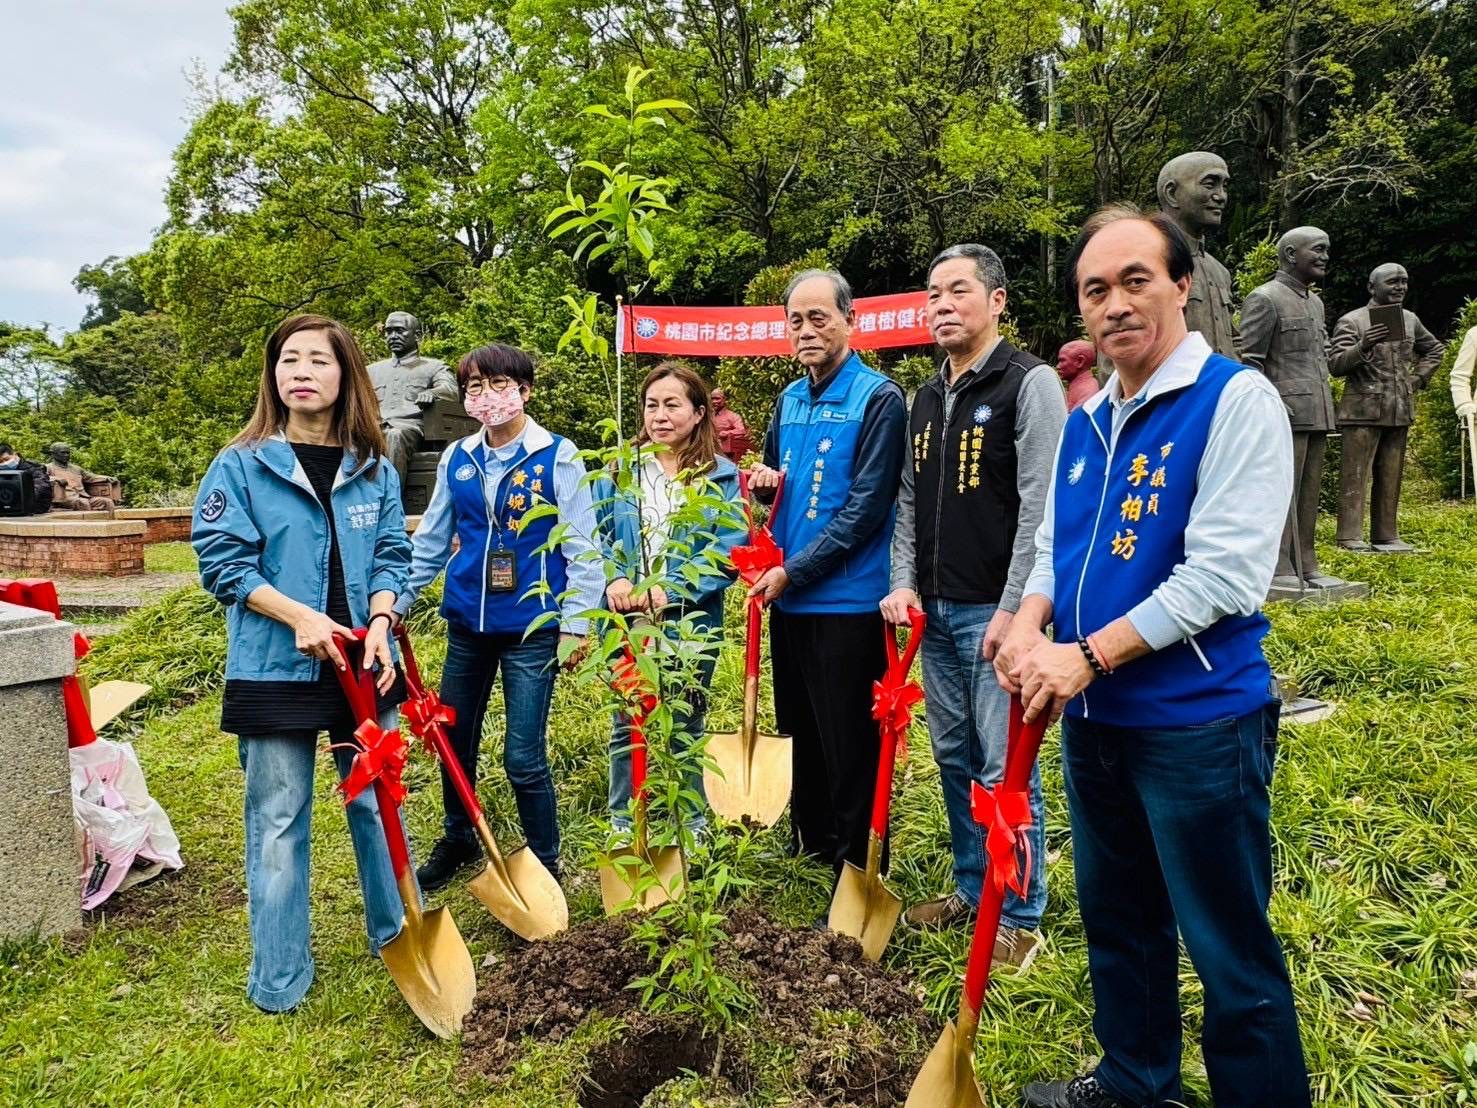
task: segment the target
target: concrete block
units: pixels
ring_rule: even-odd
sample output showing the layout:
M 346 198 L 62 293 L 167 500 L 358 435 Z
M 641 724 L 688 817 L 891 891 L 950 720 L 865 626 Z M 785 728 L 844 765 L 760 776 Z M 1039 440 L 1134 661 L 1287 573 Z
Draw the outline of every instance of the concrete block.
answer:
M 81 926 L 80 895 L 61 678 L 74 672 L 73 626 L 41 612 L 0 602 L 0 752 L 0 890 L 0 940 L 58 933 Z

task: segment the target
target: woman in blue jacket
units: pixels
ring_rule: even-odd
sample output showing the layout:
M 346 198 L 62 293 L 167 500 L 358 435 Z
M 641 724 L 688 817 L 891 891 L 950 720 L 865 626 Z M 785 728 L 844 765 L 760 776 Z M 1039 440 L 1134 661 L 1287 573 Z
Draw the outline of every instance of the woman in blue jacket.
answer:
M 309 946 L 308 862 L 313 780 L 318 732 L 327 730 L 332 743 L 349 743 L 356 724 L 334 672 L 348 664 L 333 639 L 367 624 L 363 666 L 376 667 L 383 726 L 393 726 L 403 688 L 390 643 L 391 604 L 407 580 L 410 550 L 395 470 L 384 462 L 377 403 L 358 344 L 341 324 L 321 316 L 301 315 L 284 321 L 268 340 L 255 411 L 246 428 L 214 460 L 200 486 L 191 534 L 204 587 L 227 607 L 228 651 L 221 728 L 236 735 L 245 781 L 246 872 L 253 954 L 247 994 L 258 1007 L 273 1012 L 295 1008 L 308 990 L 315 970 Z M 371 946 L 376 951 L 400 932 L 403 915 L 373 791 L 367 789 L 347 806 Z M 333 751 L 341 779 L 348 772 L 353 753 Z
M 747 538 L 736 467 L 719 449 L 709 386 L 693 369 L 679 362 L 663 362 L 653 369 L 640 387 L 643 425 L 636 439 L 639 456 L 628 489 L 618 489 L 609 476 L 602 476 L 596 496 L 606 566 L 608 607 L 615 612 L 645 615 L 660 623 L 667 636 L 682 635 L 704 645 L 695 688 L 685 693 L 690 711 L 677 713 L 671 730 L 676 742 L 687 744 L 703 735 L 707 696 L 722 635 L 724 593 L 735 577 L 728 553 Z M 627 829 L 632 789 L 628 716 L 617 714 L 610 745 L 609 805 L 615 827 Z M 688 785 L 699 797 L 703 795 L 701 766 L 694 766 Z M 706 496 L 702 505 L 691 502 L 694 496 Z M 702 827 L 701 815 L 691 825 Z

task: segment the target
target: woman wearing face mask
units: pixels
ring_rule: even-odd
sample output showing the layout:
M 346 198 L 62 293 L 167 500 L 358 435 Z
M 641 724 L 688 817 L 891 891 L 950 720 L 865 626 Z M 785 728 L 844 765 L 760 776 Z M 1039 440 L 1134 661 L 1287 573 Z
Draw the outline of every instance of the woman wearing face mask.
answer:
M 463 358 L 456 373 L 467 413 L 483 425 L 482 431 L 450 445 L 440 457 L 434 492 L 414 536 L 412 565 L 407 586 L 393 607 L 402 618 L 421 589 L 445 569 L 446 581 L 441 611 L 448 624 L 448 650 L 440 688 L 441 699 L 456 711 L 450 742 L 474 788 L 482 725 L 495 677 L 501 668 L 507 716 L 504 762 L 529 847 L 557 879 L 560 873 L 555 794 L 547 758 L 546 729 L 561 639 L 570 640 L 576 653 L 589 625 L 584 613 L 599 605 L 604 580 L 591 539 L 596 529 L 591 497 L 575 445 L 537 425 L 523 410 L 534 386 L 534 362 L 524 351 L 495 343 L 475 349 Z M 434 891 L 447 885 L 459 870 L 482 858 L 472 824 L 443 770 L 444 832 L 417 873 L 423 890 Z M 555 505 L 557 513 L 519 522 L 539 502 Z M 568 524 L 558 548 L 542 551 L 554 527 Z
M 685 744 L 703 735 L 707 694 L 722 633 L 724 593 L 734 577 L 728 553 L 747 537 L 736 467 L 720 450 L 709 386 L 693 369 L 679 362 L 662 362 L 652 370 L 641 386 L 643 425 L 636 439 L 639 455 L 629 490 L 617 490 L 614 480 L 603 476 L 596 494 L 606 566 L 608 608 L 616 612 L 641 614 L 661 624 L 664 635 L 686 636 L 704 646 L 695 688 L 683 690 L 689 711 L 678 711 L 671 730 L 676 741 Z M 618 713 L 610 745 L 609 805 L 615 827 L 628 828 L 632 787 L 629 748 L 629 718 Z M 702 769 L 696 765 L 687 785 L 699 796 L 703 796 Z M 696 494 L 707 494 L 702 504 L 691 502 Z M 704 821 L 700 815 L 690 824 L 698 829 Z
M 367 625 L 363 666 L 377 666 L 382 726 L 393 726 L 403 691 L 390 644 L 391 605 L 407 580 L 409 552 L 397 474 L 386 462 L 375 394 L 354 338 L 339 322 L 305 314 L 285 320 L 268 340 L 254 416 L 209 467 L 195 504 L 192 537 L 203 585 L 227 607 L 228 649 L 221 729 L 238 735 L 239 760 L 245 773 L 246 872 L 253 954 L 247 995 L 262 1009 L 276 1012 L 296 1007 L 313 981 L 314 966 L 309 947 L 308 862 L 317 733 L 326 730 L 334 744 L 350 744 L 356 723 L 334 672 L 347 664 L 333 637 Z M 400 932 L 403 914 L 373 790 L 361 793 L 346 806 L 372 947 L 376 951 Z M 348 772 L 353 753 L 343 748 L 333 752 L 340 778 Z

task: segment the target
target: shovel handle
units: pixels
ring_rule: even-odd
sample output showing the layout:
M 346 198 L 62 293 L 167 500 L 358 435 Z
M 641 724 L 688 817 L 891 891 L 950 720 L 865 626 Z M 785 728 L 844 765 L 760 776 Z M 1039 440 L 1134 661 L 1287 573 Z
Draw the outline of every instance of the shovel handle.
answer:
M 883 721 L 879 729 L 881 738 L 877 776 L 875 781 L 871 823 L 871 831 L 880 840 L 886 836 L 889 821 L 891 797 L 896 765 L 896 753 L 899 737 L 895 728 Z M 899 680 L 905 678 L 920 646 L 927 619 L 924 612 L 915 608 L 909 608 L 910 627 L 906 645 L 900 658 L 893 627 L 885 625 L 883 629 L 889 655 L 889 674 Z
M 338 671 L 338 677 L 354 716 L 360 722 L 377 723 L 377 705 L 372 674 L 359 663 L 367 630 L 359 627 L 352 638 L 335 634 L 334 639 L 348 663 L 345 670 Z M 382 779 L 376 778 L 373 786 L 392 867 L 398 882 L 409 872 L 410 864 L 405 835 L 399 816 L 399 808 Z
M 745 679 L 756 679 L 760 676 L 762 621 L 762 611 L 764 603 L 761 597 L 756 596 L 748 598 L 747 607 L 747 617 L 745 663 Z
M 437 722 L 429 728 L 429 740 L 443 768 L 449 777 L 466 813 L 475 825 L 486 821 L 480 801 L 451 745 L 443 727 Z M 419 698 L 426 694 L 408 631 L 402 622 L 396 629 L 395 634 L 401 649 L 407 687 L 413 698 Z
M 987 989 L 995 939 L 1003 906 L 1004 892 L 997 888 L 988 871 L 988 858 L 981 897 L 965 973 L 961 1015 L 977 1016 Z M 1011 696 L 1004 781 L 1006 790 L 1019 791 L 1029 788 L 1030 778 L 1047 726 L 1044 713 L 1028 725 L 1023 720 L 1024 709 L 1019 695 Z

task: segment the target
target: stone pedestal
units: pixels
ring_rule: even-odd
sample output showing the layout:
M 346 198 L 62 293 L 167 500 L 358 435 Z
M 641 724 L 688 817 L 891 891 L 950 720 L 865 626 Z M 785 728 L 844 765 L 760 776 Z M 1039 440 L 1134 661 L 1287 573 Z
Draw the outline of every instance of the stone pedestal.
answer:
M 75 839 L 66 728 L 60 679 L 74 672 L 73 626 L 41 611 L 0 602 L 0 747 L 0 891 L 0 941 L 32 935 L 51 935 L 81 926 L 78 855 Z
M 1283 588 L 1274 586 L 1268 590 L 1267 602 L 1288 602 L 1296 604 L 1321 605 L 1329 605 L 1345 601 L 1364 598 L 1369 594 L 1368 586 L 1361 582 L 1346 582 L 1326 588 Z

